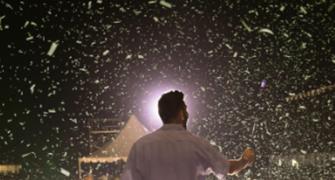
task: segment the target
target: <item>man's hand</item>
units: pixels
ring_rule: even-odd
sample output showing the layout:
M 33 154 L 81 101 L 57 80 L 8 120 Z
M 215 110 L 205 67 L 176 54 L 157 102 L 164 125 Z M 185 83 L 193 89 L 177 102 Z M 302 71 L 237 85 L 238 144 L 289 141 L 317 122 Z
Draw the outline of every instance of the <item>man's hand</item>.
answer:
M 253 149 L 251 148 L 246 148 L 243 153 L 241 159 L 242 159 L 247 162 L 247 166 L 250 166 L 256 159 L 255 153 Z
M 231 175 L 239 173 L 242 170 L 249 166 L 254 162 L 256 158 L 254 150 L 251 148 L 246 148 L 243 153 L 241 157 L 242 158 L 236 159 L 232 159 L 228 160 L 230 163 L 230 167 L 228 173 L 229 174 Z

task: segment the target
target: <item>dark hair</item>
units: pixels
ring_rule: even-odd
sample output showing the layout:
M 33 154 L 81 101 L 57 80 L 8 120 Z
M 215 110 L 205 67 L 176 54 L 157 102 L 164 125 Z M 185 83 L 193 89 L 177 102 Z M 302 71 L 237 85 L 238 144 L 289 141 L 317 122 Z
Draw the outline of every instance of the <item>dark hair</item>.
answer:
M 159 100 L 158 104 L 159 114 L 164 124 L 167 123 L 171 123 L 168 121 L 172 118 L 176 117 L 179 111 L 185 106 L 185 102 L 183 100 L 184 95 L 182 92 L 178 91 L 170 91 L 170 92 L 163 94 Z

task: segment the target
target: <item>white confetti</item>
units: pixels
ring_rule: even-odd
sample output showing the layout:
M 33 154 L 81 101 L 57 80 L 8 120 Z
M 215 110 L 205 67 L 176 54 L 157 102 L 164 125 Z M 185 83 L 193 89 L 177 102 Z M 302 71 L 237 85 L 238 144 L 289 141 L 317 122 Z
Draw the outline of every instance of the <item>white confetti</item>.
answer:
M 31 22 L 27 21 L 26 21 L 23 27 L 26 28 L 29 24 Z
M 127 55 L 125 59 L 131 59 L 132 57 L 132 55 L 130 54 L 128 55 Z
M 309 75 L 305 75 L 303 76 L 304 80 L 308 80 L 311 76 Z
M 155 22 L 159 22 L 159 19 L 157 17 L 153 17 L 153 18 Z
M 35 88 L 35 86 L 37 85 L 33 84 L 30 88 L 31 95 L 32 93 L 33 95 Z
M 70 176 L 70 172 L 65 169 L 61 168 L 60 167 L 60 172 L 64 175 L 68 177 Z
M 282 166 L 282 160 L 280 158 L 278 161 L 278 166 Z
M 299 109 L 303 110 L 306 109 L 306 106 L 301 105 L 300 104 Z
M 272 135 L 268 129 L 266 121 L 264 124 L 265 126 L 266 134 L 267 134 L 271 136 Z
M 109 50 L 105 50 L 103 53 L 103 56 L 106 56 L 109 52 Z
M 301 6 L 300 8 L 300 12 L 304 14 L 307 14 L 307 9 L 306 11 L 305 7 Z
M 2 21 L 5 17 L 6 16 L 1 16 L 0 19 L 0 31 L 2 31 L 3 30 L 2 25 Z
M 34 39 L 34 37 L 32 36 L 30 36 L 26 38 L 26 41 L 29 41 Z
M 216 145 L 216 142 L 214 140 L 210 140 L 210 144 L 212 145 Z
M 253 31 L 252 30 L 246 23 L 244 20 L 241 20 L 241 22 L 245 29 L 249 32 Z
M 147 4 L 154 4 L 158 2 L 156 0 L 152 0 L 147 2 L 149 3 Z
M 32 21 L 31 20 L 30 25 L 35 26 L 37 26 L 37 23 Z
M 289 96 L 295 96 L 297 94 L 293 93 L 289 93 Z
M 299 164 L 297 160 L 293 159 L 291 161 L 291 165 L 296 168 L 299 169 Z
M 21 157 L 24 158 L 32 154 L 36 159 L 36 153 L 34 152 L 28 152 L 30 153 L 22 154 Z
M 69 120 L 76 124 L 77 124 L 77 119 L 75 118 L 70 118 Z
M 172 8 L 172 4 L 164 0 L 160 0 L 159 4 L 163 6 L 168 8 Z
M 137 10 L 133 10 L 134 14 L 137 15 L 141 14 L 142 11 Z
M 88 3 L 88 9 L 91 9 L 92 5 L 92 2 L 90 0 Z
M 126 9 L 123 7 L 121 7 L 118 9 L 122 12 L 126 12 Z
M 319 122 L 320 120 L 316 118 L 313 118 L 312 121 L 315 122 Z
M 48 109 L 48 112 L 51 113 L 56 113 L 56 110 L 54 109 Z
M 232 48 L 229 44 L 225 44 L 226 47 L 231 50 Z
M 5 6 L 10 9 L 13 10 L 13 8 L 10 4 L 6 3 Z
M 273 31 L 270 31 L 272 30 L 265 28 L 260 29 L 258 32 L 262 33 L 266 33 L 269 34 L 274 35 Z
M 281 12 L 285 10 L 285 6 L 282 5 L 280 8 L 280 10 Z
M 48 56 L 52 56 L 57 48 L 58 46 L 58 41 L 54 42 L 52 42 L 52 43 L 47 54 Z
M 79 70 L 88 74 L 89 74 L 89 71 L 85 68 L 80 68 Z

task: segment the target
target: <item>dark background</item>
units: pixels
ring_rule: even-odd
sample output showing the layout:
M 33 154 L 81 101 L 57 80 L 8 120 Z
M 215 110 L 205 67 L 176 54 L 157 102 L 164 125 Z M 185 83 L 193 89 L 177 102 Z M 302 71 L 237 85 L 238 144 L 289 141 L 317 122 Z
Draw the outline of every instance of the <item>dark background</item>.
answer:
M 335 79 L 335 64 L 334 43 L 335 29 L 334 22 L 335 2 L 325 0 L 313 1 L 229 1 L 168 1 L 172 7 L 167 7 L 157 1 L 6 1 L 0 0 L 1 29 L 0 39 L 0 163 L 20 163 L 24 165 L 24 173 L 35 179 L 72 179 L 76 178 L 77 158 L 87 154 L 87 122 L 95 118 L 121 117 L 125 122 L 130 114 L 136 114 L 144 124 L 149 117 L 141 112 L 145 109 L 144 98 L 150 96 L 150 90 L 168 85 L 187 90 L 187 95 L 191 100 L 194 108 L 190 117 L 192 124 L 190 131 L 216 143 L 228 157 L 237 158 L 246 146 L 255 147 L 258 159 L 252 168 L 231 180 L 250 177 L 256 179 L 283 179 L 321 177 L 330 178 L 334 163 L 322 166 L 317 165 L 297 170 L 293 168 L 271 171 L 267 169 L 274 163 L 268 160 L 271 155 L 284 155 L 318 153 L 334 153 L 335 147 L 334 143 L 335 133 L 334 92 L 330 91 L 321 95 L 287 103 L 284 99 L 291 93 L 298 93 L 333 84 Z M 57 41 L 59 45 L 52 56 L 47 55 L 50 45 Z M 65 177 L 58 171 L 61 167 L 71 172 L 71 177 Z M 267 81 L 265 88 L 260 87 L 261 80 Z M 33 35 L 33 40 L 26 39 Z M 262 29 L 271 30 L 265 33 Z

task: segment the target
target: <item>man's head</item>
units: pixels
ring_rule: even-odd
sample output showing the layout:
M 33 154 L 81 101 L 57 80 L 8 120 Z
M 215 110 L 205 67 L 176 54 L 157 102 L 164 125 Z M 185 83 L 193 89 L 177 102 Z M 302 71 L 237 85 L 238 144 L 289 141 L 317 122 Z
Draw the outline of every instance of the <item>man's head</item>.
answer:
M 184 95 L 182 92 L 178 91 L 170 91 L 170 92 L 163 94 L 159 100 L 158 104 L 159 114 L 164 124 L 177 123 L 182 124 L 186 130 L 186 125 L 188 117 L 187 107 L 184 101 L 183 100 Z

